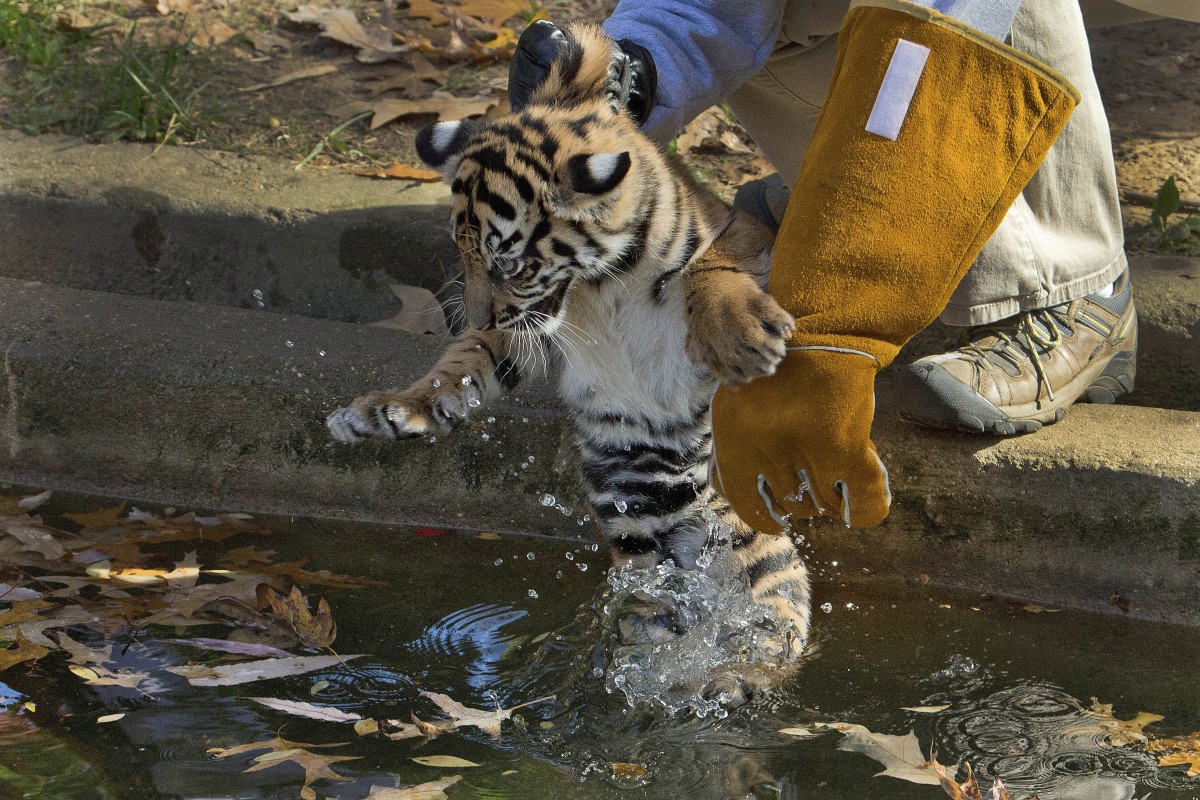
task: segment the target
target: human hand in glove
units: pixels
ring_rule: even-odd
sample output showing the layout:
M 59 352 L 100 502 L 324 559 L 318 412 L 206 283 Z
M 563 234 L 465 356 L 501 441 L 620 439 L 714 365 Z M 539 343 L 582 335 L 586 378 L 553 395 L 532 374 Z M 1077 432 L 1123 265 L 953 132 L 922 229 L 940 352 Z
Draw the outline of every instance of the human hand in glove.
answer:
M 776 373 L 735 389 L 721 386 L 713 403 L 713 482 L 743 520 L 765 532 L 781 532 L 791 520 L 826 515 L 859 527 L 875 526 L 887 516 L 891 501 L 885 469 L 869 436 L 874 412 L 874 378 L 908 339 L 935 319 L 974 259 L 1045 155 L 1078 101 L 1078 93 L 1062 76 L 1028 56 L 931 9 L 903 0 L 862 0 L 847 14 L 839 38 L 838 66 L 777 237 L 768 290 L 796 320 L 796 329 Z
M 549 20 L 534 21 L 520 36 L 510 64 L 508 93 L 512 110 L 519 111 L 529 104 L 536 90 L 548 77 L 552 65 L 559 60 L 569 63 L 570 58 L 579 58 L 578 46 L 563 30 Z M 609 91 L 615 103 L 627 109 L 634 120 L 641 126 L 648 118 L 652 110 L 657 83 L 657 74 L 653 59 L 646 49 L 628 40 L 621 40 L 614 44 L 609 73 Z

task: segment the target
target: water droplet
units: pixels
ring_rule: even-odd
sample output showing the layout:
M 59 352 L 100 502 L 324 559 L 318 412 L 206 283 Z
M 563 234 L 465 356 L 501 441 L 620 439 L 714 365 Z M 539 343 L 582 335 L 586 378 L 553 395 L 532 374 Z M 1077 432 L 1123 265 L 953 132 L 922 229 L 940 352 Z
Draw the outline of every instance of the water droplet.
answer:
M 494 562 L 495 567 L 496 566 L 502 566 L 504 562 L 503 558 L 497 558 Z
M 485 421 L 489 424 L 495 424 L 497 419 L 493 416 L 489 416 Z
M 585 522 L 584 519 L 579 519 L 578 521 L 578 525 L 580 526 L 584 526 Z
M 437 441 L 437 437 L 435 436 L 430 436 L 428 440 L 431 443 L 436 443 Z
M 614 501 L 614 505 L 619 513 L 623 514 L 627 511 L 628 507 L 627 503 L 623 500 L 618 499 Z
M 598 543 L 594 543 L 590 545 L 590 550 L 593 552 L 598 552 L 599 548 L 599 544 Z
M 461 380 L 461 384 L 464 386 L 470 386 L 473 382 L 471 375 L 465 375 Z
M 531 464 L 535 462 L 535 457 L 531 455 L 527 458 L 527 462 Z
M 583 521 L 586 522 L 590 521 L 591 519 L 589 514 L 585 514 L 582 518 Z
M 264 298 L 264 292 L 260 289 L 254 289 L 252 293 L 256 300 L 262 301 Z
M 293 348 L 294 346 L 294 342 L 290 340 L 286 340 L 285 343 L 288 348 Z
M 526 556 L 527 560 L 532 561 L 536 559 L 536 556 L 534 552 L 528 552 Z
M 839 566 L 839 562 L 835 560 L 831 562 L 831 566 L 835 568 Z
M 589 566 L 585 563 L 580 563 L 577 565 L 580 571 L 585 572 L 587 571 L 588 567 Z
M 847 602 L 845 605 L 845 609 L 849 611 L 854 611 L 858 610 L 858 606 L 852 602 Z
M 595 667 L 593 670 L 593 676 L 598 678 L 603 677 L 603 669 L 600 667 Z
M 481 437 L 482 441 L 486 442 L 490 440 L 491 436 L 486 432 L 481 434 Z
M 569 552 L 566 552 L 565 556 L 567 560 L 574 560 L 575 556 L 573 553 L 568 551 Z
M 561 570 L 557 570 L 555 575 L 556 579 L 561 579 L 563 575 L 563 573 Z
M 522 417 L 522 422 L 524 423 L 528 423 L 529 421 L 528 417 Z
M 318 353 L 320 357 L 324 357 L 326 355 L 326 351 L 322 350 L 319 350 Z
M 565 516 L 572 516 L 572 509 L 565 506 L 560 505 L 556 508 Z
M 441 383 L 440 379 L 434 379 L 432 382 L 432 387 L 436 389 L 441 387 Z
M 520 465 L 521 469 L 523 470 L 528 468 L 528 463 L 522 462 Z
M 552 506 L 556 503 L 554 496 L 545 492 L 540 499 L 541 505 L 548 507 Z
M 467 403 L 469 407 L 474 408 L 478 408 L 483 403 L 477 398 L 473 397 L 469 398 Z
M 529 589 L 528 592 L 528 596 L 533 599 L 537 599 L 538 597 L 538 593 L 533 589 Z
M 825 613 L 831 613 L 833 609 L 832 603 L 827 602 L 820 605 L 820 610 Z

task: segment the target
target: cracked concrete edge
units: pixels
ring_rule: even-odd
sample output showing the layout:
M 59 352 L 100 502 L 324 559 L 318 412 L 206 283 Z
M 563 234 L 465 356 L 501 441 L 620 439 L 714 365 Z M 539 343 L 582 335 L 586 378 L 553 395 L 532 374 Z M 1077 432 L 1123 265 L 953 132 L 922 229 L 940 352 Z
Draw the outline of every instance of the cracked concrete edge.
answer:
M 438 440 L 344 446 L 328 439 L 323 415 L 367 389 L 403 386 L 432 364 L 440 342 L 384 329 L 193 303 L 167 302 L 0 279 L 0 347 L 5 353 L 6 392 L 0 393 L 7 447 L 0 451 L 0 480 L 178 505 L 383 522 L 458 526 L 572 536 L 592 534 L 578 524 L 584 505 L 574 480 L 567 421 L 544 381 L 487 410 L 496 422 L 474 423 Z M 831 522 L 803 529 L 817 561 L 837 560 L 846 568 L 976 589 L 1033 602 L 1108 611 L 1111 593 L 1121 591 L 1138 617 L 1200 625 L 1200 447 L 1200 414 L 1121 406 L 1080 406 L 1062 422 L 1036 435 L 1002 440 L 919 430 L 880 413 L 875 440 L 892 470 L 895 505 L 889 521 L 870 531 L 849 531 Z M 547 492 L 574 511 L 570 518 L 538 501 Z

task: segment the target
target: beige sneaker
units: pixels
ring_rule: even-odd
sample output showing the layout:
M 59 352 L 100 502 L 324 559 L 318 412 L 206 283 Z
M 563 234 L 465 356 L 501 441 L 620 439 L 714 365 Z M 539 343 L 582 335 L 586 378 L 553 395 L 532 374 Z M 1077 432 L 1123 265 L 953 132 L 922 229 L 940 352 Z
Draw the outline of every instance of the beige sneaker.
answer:
M 922 358 L 900 371 L 898 401 L 902 418 L 932 427 L 1006 435 L 1031 432 L 1062 419 L 1068 406 L 1082 398 L 1095 403 L 1111 403 L 1135 387 L 1137 323 L 1127 270 L 1114 283 L 1111 290 L 1052 307 L 1023 313 L 989 325 L 972 328 L 965 335 L 966 344 L 949 353 Z

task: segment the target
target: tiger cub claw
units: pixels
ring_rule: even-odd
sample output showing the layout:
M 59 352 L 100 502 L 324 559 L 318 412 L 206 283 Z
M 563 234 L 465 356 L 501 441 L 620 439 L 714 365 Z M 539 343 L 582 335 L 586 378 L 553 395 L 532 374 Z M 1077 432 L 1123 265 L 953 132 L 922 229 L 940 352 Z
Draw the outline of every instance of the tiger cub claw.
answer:
M 720 382 L 727 385 L 738 385 L 773 374 L 786 353 L 786 345 L 795 327 L 794 320 L 769 294 L 756 289 L 753 291 L 710 298 L 705 321 L 693 317 L 690 321 L 686 347 L 688 356 L 694 361 L 707 367 Z
M 372 392 L 353 401 L 350 406 L 336 410 L 327 416 L 326 424 L 334 438 L 341 442 L 352 443 L 368 438 L 378 438 L 394 440 L 450 431 L 468 419 L 469 409 L 481 404 L 481 393 L 476 385 L 463 385 L 460 391 L 443 391 L 439 387 L 413 388 L 401 393 Z

